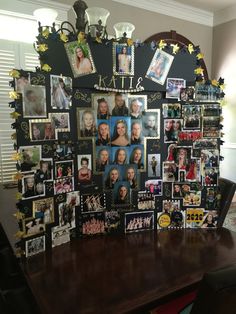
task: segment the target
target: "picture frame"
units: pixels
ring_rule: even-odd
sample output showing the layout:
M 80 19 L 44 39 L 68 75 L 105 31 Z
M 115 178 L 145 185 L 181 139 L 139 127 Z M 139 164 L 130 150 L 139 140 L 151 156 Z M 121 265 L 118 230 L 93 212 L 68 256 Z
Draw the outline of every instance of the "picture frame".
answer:
M 159 85 L 164 85 L 165 82 L 170 69 L 173 61 L 175 57 L 166 52 L 158 48 L 155 52 L 151 62 L 147 71 L 145 77 L 151 80 L 156 83 L 161 84 Z
M 78 43 L 78 41 L 74 41 L 72 42 L 68 42 L 64 44 L 69 63 L 74 77 L 75 78 L 91 74 L 96 73 L 96 69 L 91 52 L 90 48 L 88 43 Z M 82 57 L 82 62 L 81 60 Z
M 104 120 L 109 120 L 112 114 L 112 110 L 115 102 L 115 94 L 113 93 L 94 93 L 91 95 L 92 101 L 92 108 L 94 108 L 96 115 L 97 119 Z
M 152 230 L 154 229 L 154 211 L 136 211 L 138 212 L 126 213 L 125 212 L 125 217 L 124 222 L 125 226 L 125 233 L 129 233 L 141 231 Z
M 82 195 L 81 206 L 81 211 L 82 213 L 93 212 L 104 211 L 106 206 L 106 204 L 105 197 L 103 193 L 93 193 L 89 194 L 84 194 Z
M 64 226 L 60 227 L 61 226 L 56 226 L 51 228 L 52 247 L 53 248 L 59 246 L 65 243 L 71 242 L 70 241 L 70 228 L 69 230 L 68 226 Z
M 94 164 L 93 168 L 94 168 L 96 173 L 102 173 L 105 171 L 105 167 L 111 163 L 111 147 L 109 146 L 95 146 L 94 144 L 94 154 L 95 158 L 93 158 Z
M 92 160 L 92 155 L 90 154 L 81 154 L 77 155 L 78 174 L 78 182 L 83 185 L 90 184 L 92 181 L 92 165 L 93 167 Z
M 30 138 L 32 142 L 37 141 L 53 141 L 57 139 L 57 134 L 55 129 L 50 119 L 37 119 L 33 120 L 29 120 Z
M 70 119 L 69 112 L 52 112 L 54 113 L 49 113 L 49 119 L 50 119 L 53 126 L 55 130 L 63 132 L 70 131 Z
M 110 133 L 111 142 L 111 146 L 129 146 L 130 144 L 131 123 L 131 118 L 129 117 L 121 117 L 117 116 L 113 117 L 113 115 L 110 120 L 110 129 L 111 135 Z
M 77 112 L 77 117 L 78 137 L 80 138 L 87 139 L 91 139 L 95 137 L 97 133 L 97 120 L 95 111 L 93 108 L 89 108 L 82 107 L 78 108 L 77 108 L 76 114 Z
M 49 181 L 53 180 L 53 159 L 51 158 L 43 158 L 45 159 L 41 159 L 39 163 L 39 170 L 38 168 L 36 172 L 35 175 L 36 182 L 40 182 Z
M 113 45 L 113 73 L 114 75 L 118 75 L 129 76 L 134 75 L 134 45 L 128 46 L 127 44 L 114 42 Z
M 71 77 L 67 77 L 55 75 L 50 75 L 50 90 L 51 102 L 51 106 L 53 109 L 62 110 L 67 110 L 69 109 L 71 105 L 72 95 L 72 79 Z
M 33 201 L 32 204 L 33 216 L 35 219 L 40 218 L 42 218 L 45 225 L 53 223 L 55 219 L 54 218 L 54 198 L 52 197 L 48 198 L 46 198 Z
M 55 161 L 54 166 L 54 173 L 55 179 L 57 179 L 65 177 L 70 177 L 74 176 L 74 161 L 72 160 L 66 160 L 64 161 Z
M 21 171 L 29 171 L 38 169 L 40 164 L 40 161 L 42 157 L 42 146 L 40 145 L 31 145 L 29 146 L 20 146 L 18 150 L 21 156 L 20 163 Z
M 24 233 L 23 237 L 26 238 L 40 234 L 43 234 L 45 231 L 45 225 L 43 221 L 43 218 L 38 218 L 30 217 L 22 220 L 23 229 L 23 233 Z
M 151 178 L 156 178 L 161 176 L 161 155 L 159 154 L 152 154 L 148 153 L 147 156 L 147 167 L 148 177 Z
M 45 86 L 35 85 L 26 84 L 23 88 L 22 98 L 23 108 L 23 117 L 32 119 L 33 118 L 45 118 L 47 117 L 46 96 L 46 88 Z
M 176 99 L 180 100 L 180 93 L 181 89 L 186 87 L 186 82 L 184 79 L 180 78 L 167 78 L 166 89 L 166 98 Z
M 156 139 L 160 138 L 160 109 L 153 109 L 151 110 L 146 110 L 143 112 L 142 121 L 142 133 L 143 137 L 148 138 L 156 138 Z
M 25 248 L 26 258 L 30 257 L 37 254 L 44 252 L 46 248 L 45 243 L 45 236 L 40 236 L 42 237 L 37 237 L 26 241 L 25 244 Z
M 19 93 L 23 94 L 24 90 L 24 87 L 29 84 L 30 84 L 30 73 L 25 72 L 24 75 L 20 75 L 20 77 L 16 78 L 15 79 L 15 90 L 18 94 Z
M 133 95 L 128 95 L 128 106 L 131 119 L 135 119 L 134 120 L 143 118 L 142 117 L 142 113 L 146 108 L 147 110 L 147 95 L 135 95 L 131 94 Z

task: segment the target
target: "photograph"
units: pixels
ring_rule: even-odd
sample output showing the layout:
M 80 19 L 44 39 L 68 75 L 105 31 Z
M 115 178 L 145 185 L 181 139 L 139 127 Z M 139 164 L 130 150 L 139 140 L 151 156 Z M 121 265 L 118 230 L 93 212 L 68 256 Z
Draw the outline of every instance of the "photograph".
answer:
M 101 194 L 96 193 L 92 194 L 84 194 L 82 195 L 81 206 L 81 211 L 82 213 L 86 212 L 103 211 L 105 206 L 105 199 L 104 194 Z
M 116 75 L 134 75 L 134 45 L 129 46 L 126 44 L 119 43 L 115 42 L 117 43 L 113 43 L 113 74 Z
M 23 109 L 23 117 L 26 118 L 46 118 L 47 116 L 46 101 L 46 90 L 45 86 L 33 85 L 28 84 L 24 86 L 23 91 L 22 97 Z
M 124 171 L 123 180 L 129 183 L 130 190 L 131 189 L 138 189 L 139 187 L 139 178 L 138 169 L 137 165 L 133 164 L 129 164 L 129 165 L 124 166 Z
M 201 106 L 197 105 L 191 105 L 187 104 L 189 105 L 184 105 L 182 106 L 183 122 L 184 120 L 183 127 L 185 129 L 200 129 L 201 123 Z
M 35 176 L 36 182 L 40 182 L 49 181 L 53 180 L 53 160 L 51 159 L 41 159 L 39 165 L 39 169 L 37 169 Z
M 70 230 L 66 224 L 66 226 L 59 227 L 61 226 L 52 227 L 51 230 L 52 248 L 59 246 L 70 241 Z
M 131 118 L 129 117 L 111 117 L 111 146 L 129 146 L 130 144 L 130 138 L 131 122 Z
M 21 156 L 20 162 L 21 170 L 22 172 L 27 171 L 29 171 L 37 169 L 40 167 L 40 162 L 42 154 L 42 147 L 41 145 L 37 145 L 35 146 L 20 146 L 18 150 Z
M 157 227 L 158 231 L 160 229 L 168 229 L 171 225 L 171 215 L 169 213 L 165 212 L 158 212 L 157 215 Z
M 86 42 L 82 43 L 78 43 L 78 41 L 72 41 L 74 42 L 69 42 L 65 43 L 65 48 L 72 72 L 75 78 L 82 76 L 87 75 L 94 73 L 96 73 L 96 70 L 92 56 L 89 45 Z
M 43 219 L 44 218 L 36 218 L 30 217 L 32 218 L 27 218 L 23 220 L 22 221 L 24 235 L 23 236 L 24 238 L 32 236 L 37 234 L 44 233 L 45 229 L 45 225 Z
M 130 148 L 130 153 L 129 164 L 133 164 L 136 165 L 139 171 L 145 171 L 146 167 L 145 159 L 146 161 L 145 150 L 144 145 L 132 145 Z
M 65 202 L 58 204 L 59 220 L 59 226 L 66 226 L 70 229 L 75 228 L 75 207 Z
M 130 184 L 126 181 L 120 181 L 114 184 L 113 195 L 113 204 L 121 206 L 124 205 L 129 206 L 131 201 L 131 197 Z
M 162 104 L 162 109 L 163 117 L 166 118 L 173 118 L 173 119 L 177 118 L 181 118 L 181 113 L 182 115 L 181 108 L 181 104 L 179 103 L 166 103 Z
M 81 155 L 77 155 L 78 174 L 78 182 L 83 185 L 88 184 L 90 184 L 92 180 L 92 155 L 90 154 L 85 154 Z
M 96 172 L 101 173 L 99 172 L 104 172 L 105 170 L 106 165 L 108 165 L 111 163 L 110 160 L 111 152 L 111 148 L 106 146 L 96 146 L 95 148 L 96 158 L 94 167 L 96 171 Z
M 25 250 L 26 258 L 27 258 L 45 251 L 45 236 L 40 236 L 26 241 L 25 244 Z
M 70 143 L 55 143 L 53 149 L 54 147 L 54 156 L 55 160 L 58 160 L 71 159 L 73 154 L 72 148 L 72 144 Z
M 95 141 L 96 146 L 105 146 L 110 145 L 111 141 L 110 134 L 110 121 L 108 120 L 97 120 L 97 130 L 96 143 Z
M 19 78 L 15 78 L 15 89 L 17 93 L 21 93 L 23 94 L 25 86 L 30 84 L 30 74 L 25 72 L 23 76 L 22 74 Z
M 186 208 L 185 214 L 186 228 L 198 228 L 202 226 L 203 222 L 205 209 L 203 208 Z
M 163 162 L 163 181 L 167 182 L 171 182 L 178 181 L 178 170 L 175 163 L 171 161 L 165 161 L 167 162 Z
M 62 193 L 66 193 L 70 192 L 74 190 L 74 177 L 65 177 L 55 180 L 54 181 L 54 194 L 57 195 Z
M 35 120 L 29 120 L 30 137 L 31 141 L 38 141 L 55 140 L 57 135 L 55 131 L 55 129 L 50 119 L 39 119 Z
M 162 212 L 168 213 L 170 214 L 175 210 L 180 210 L 180 200 L 163 200 L 162 203 Z
M 195 88 L 194 86 L 186 86 L 188 87 L 184 87 L 180 89 L 180 100 L 183 101 L 193 101 L 194 98 Z
M 119 212 L 115 210 L 110 210 L 112 211 L 106 211 L 105 214 L 105 232 L 108 233 L 112 233 L 117 232 L 119 228 L 121 223 L 120 218 L 120 214 Z
M 131 119 L 141 119 L 142 117 L 142 113 L 146 108 L 147 110 L 147 95 L 129 95 L 128 98 L 128 105 Z
M 49 119 L 50 119 L 54 129 L 65 131 L 70 131 L 70 121 L 69 112 L 65 113 L 66 112 L 61 113 L 56 112 L 52 113 L 49 113 Z
M 180 100 L 180 92 L 181 88 L 185 88 L 186 84 L 186 81 L 184 79 L 178 78 L 167 78 L 166 89 L 166 98 L 172 98 Z
M 131 120 L 131 145 L 134 145 L 143 144 L 144 140 L 144 138 L 142 132 L 142 120 L 138 120 L 139 119 L 135 120 Z
M 207 105 L 203 105 L 203 116 L 218 116 L 220 115 L 222 110 L 220 105 L 218 104 L 211 104 L 213 105 L 208 104 Z
M 54 75 L 50 76 L 51 96 L 51 107 L 54 109 L 64 110 L 68 109 L 71 105 L 72 91 L 72 78 L 68 77 L 58 76 Z
M 154 228 L 154 212 L 152 211 L 141 211 L 143 212 L 138 212 L 126 213 L 125 216 L 125 233 L 137 232 L 138 231 L 153 230 Z
M 72 160 L 69 160 L 65 161 L 56 161 L 55 164 L 54 168 L 55 172 L 55 179 L 58 179 L 64 177 L 70 177 L 74 175 L 74 161 Z
M 70 192 L 66 194 L 66 203 L 71 206 L 73 207 L 81 205 L 80 204 L 80 192 L 78 191 L 72 191 L 74 192 Z
M 157 49 L 154 55 L 145 77 L 161 85 L 165 85 L 164 84 L 174 59 L 174 56 L 171 55 L 163 51 L 164 50 Z
M 201 191 L 190 191 L 190 193 L 185 195 L 183 198 L 183 206 L 195 206 L 199 207 L 201 204 Z
M 105 166 L 105 172 L 103 176 L 103 180 L 104 188 L 105 190 L 110 189 L 114 189 L 114 187 L 116 183 L 121 181 L 123 177 L 123 171 L 122 166 L 116 165 L 109 165 Z
M 112 147 L 111 150 L 111 158 L 112 164 L 120 165 L 124 165 L 128 163 L 129 163 L 129 148 L 127 147 Z
M 164 122 L 164 142 L 167 143 L 176 142 L 178 141 L 179 133 L 180 133 L 182 129 L 182 125 L 183 123 L 181 119 L 165 119 Z
M 145 181 L 145 190 L 149 193 L 151 193 L 156 196 L 161 196 L 162 194 L 162 180 L 152 179 Z
M 202 174 L 202 185 L 205 186 L 218 185 L 219 172 L 219 168 L 205 168 L 203 173 Z
M 48 198 L 46 198 L 38 200 L 32 202 L 33 212 L 33 217 L 36 219 L 40 218 L 41 219 L 42 219 L 44 224 L 49 224 L 54 222 L 54 198 L 52 197 Z
M 147 157 L 148 172 L 148 176 L 149 178 L 154 177 L 160 177 L 161 175 L 161 163 L 160 154 L 148 154 Z
M 22 199 L 26 199 L 35 198 L 41 196 L 45 196 L 45 184 L 42 182 L 36 182 L 35 174 L 31 175 L 24 175 L 22 179 L 21 178 L 22 186 Z
M 106 120 L 110 119 L 110 118 L 112 114 L 112 109 L 114 106 L 114 94 L 102 93 L 95 93 L 91 95 L 92 99 L 92 107 L 94 108 L 96 115 L 97 119 Z
M 158 109 L 154 110 L 147 110 L 143 113 L 142 122 L 143 122 L 142 129 L 142 135 L 147 138 L 160 138 L 160 110 Z
M 81 231 L 82 235 L 87 235 L 104 234 L 105 232 L 105 220 L 104 213 L 102 212 L 95 212 L 91 213 L 85 213 L 83 214 L 81 219 L 82 221 L 82 229 Z
M 127 94 L 123 94 L 119 92 L 116 92 L 114 96 L 114 100 L 112 104 L 112 110 L 111 112 L 113 117 L 119 116 L 121 117 L 125 116 L 129 116 L 128 102 L 128 98 Z
M 140 210 L 155 209 L 155 197 L 153 193 L 144 191 L 139 191 L 138 193 L 138 197 L 137 201 L 138 209 Z
M 77 119 L 78 133 L 78 137 L 83 138 L 92 138 L 96 136 L 97 132 L 97 119 L 94 110 L 89 108 L 77 108 Z

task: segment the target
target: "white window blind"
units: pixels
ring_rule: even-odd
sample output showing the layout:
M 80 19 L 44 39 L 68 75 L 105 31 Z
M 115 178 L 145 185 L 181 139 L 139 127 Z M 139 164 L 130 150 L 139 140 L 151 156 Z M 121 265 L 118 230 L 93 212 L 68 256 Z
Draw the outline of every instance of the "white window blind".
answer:
M 12 89 L 9 85 L 9 81 L 13 79 L 9 75 L 9 71 L 14 68 L 27 70 L 30 71 L 34 71 L 36 66 L 39 66 L 39 63 L 37 54 L 34 50 L 32 44 L 21 43 L 4 40 L 0 40 L 0 182 L 5 183 L 12 181 L 12 176 L 16 171 L 15 164 L 17 163 L 11 159 L 12 154 L 14 153 L 13 142 L 11 139 L 11 134 L 15 132 L 15 130 L 11 128 L 11 124 L 15 121 L 10 118 L 10 113 L 14 110 L 9 107 L 8 103 L 11 101 L 9 97 L 9 93 Z

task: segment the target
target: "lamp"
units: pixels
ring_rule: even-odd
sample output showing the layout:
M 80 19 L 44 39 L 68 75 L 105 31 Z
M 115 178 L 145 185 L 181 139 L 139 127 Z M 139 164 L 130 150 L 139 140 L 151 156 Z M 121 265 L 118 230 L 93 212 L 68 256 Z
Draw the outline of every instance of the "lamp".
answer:
M 49 27 L 52 25 L 53 28 L 55 28 L 55 21 L 58 15 L 57 11 L 53 9 L 49 8 L 39 8 L 41 9 L 36 9 L 33 13 L 33 14 L 36 18 L 38 22 L 39 26 L 39 32 L 43 31 L 42 30 L 42 27 Z
M 85 12 L 88 22 L 88 31 L 91 37 L 93 38 L 98 37 L 107 38 L 106 26 L 106 22 L 108 17 L 110 14 L 111 13 L 107 10 L 103 8 L 96 7 L 86 8 Z
M 135 29 L 135 26 L 133 24 L 126 22 L 118 22 L 120 23 L 116 23 L 113 27 L 115 31 L 116 39 L 123 38 L 130 38 L 132 37 L 132 33 Z

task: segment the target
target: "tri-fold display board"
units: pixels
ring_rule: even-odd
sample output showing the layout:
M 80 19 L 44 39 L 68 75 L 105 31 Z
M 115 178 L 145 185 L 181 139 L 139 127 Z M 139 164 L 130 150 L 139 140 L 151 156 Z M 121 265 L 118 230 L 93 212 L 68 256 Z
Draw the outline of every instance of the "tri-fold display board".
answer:
M 131 44 L 108 41 L 100 43 L 90 40 L 80 42 L 74 40 L 64 43 L 56 34 L 50 34 L 45 41 L 47 48 L 40 56 L 43 66 L 35 72 L 16 70 L 13 75 L 16 94 L 14 102 L 17 114 L 16 127 L 17 160 L 19 191 L 18 211 L 17 216 L 20 228 L 20 244 L 28 257 L 49 248 L 67 242 L 73 237 L 134 232 L 166 228 L 209 228 L 216 227 L 220 200 L 220 192 L 218 187 L 220 152 L 221 108 L 219 102 L 222 96 L 221 82 L 196 80 L 196 74 L 200 68 L 198 64 L 197 50 L 190 53 L 186 46 L 178 50 L 170 45 L 163 47 L 146 44 Z

